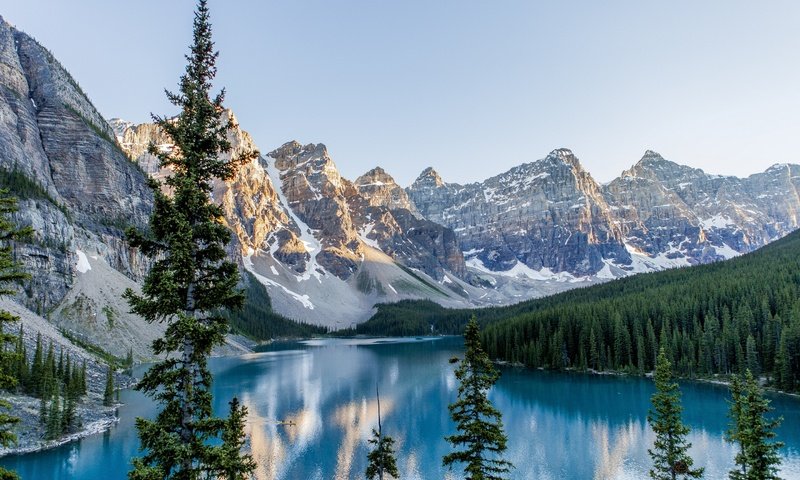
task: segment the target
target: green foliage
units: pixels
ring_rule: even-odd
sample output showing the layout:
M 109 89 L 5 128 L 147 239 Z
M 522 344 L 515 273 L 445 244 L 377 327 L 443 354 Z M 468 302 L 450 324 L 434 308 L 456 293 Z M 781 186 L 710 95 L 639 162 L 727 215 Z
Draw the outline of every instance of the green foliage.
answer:
M 368 321 L 357 326 L 354 333 L 373 335 L 421 335 L 433 333 L 459 334 L 472 313 L 484 328 L 482 338 L 487 351 L 491 357 L 535 367 L 611 370 L 642 374 L 654 370 L 657 353 L 663 345 L 676 375 L 687 377 L 739 374 L 748 368 L 760 370 L 780 390 L 797 391 L 800 386 L 800 232 L 796 232 L 755 252 L 725 262 L 639 275 L 509 306 L 471 310 L 447 309 L 429 301 L 403 301 L 393 304 L 377 305 L 377 313 Z
M 458 396 L 457 400 L 449 406 L 451 417 L 457 426 L 458 433 L 445 438 L 456 450 L 443 457 L 443 465 L 450 467 L 457 463 L 464 463 L 465 478 L 469 480 L 500 480 L 512 467 L 511 463 L 498 457 L 506 450 L 507 438 L 503 430 L 501 414 L 492 404 L 488 397 L 488 392 L 500 376 L 481 345 L 479 328 L 476 319 L 472 318 L 467 324 L 464 335 L 465 345 L 465 354 L 462 360 L 452 359 L 460 364 L 454 373 L 459 381 Z
M 327 328 L 291 320 L 272 311 L 270 299 L 265 287 L 249 272 L 245 272 L 245 302 L 241 309 L 227 311 L 222 314 L 229 320 L 232 330 L 256 340 L 265 340 L 279 338 L 304 338 L 326 334 Z
M 384 474 L 387 474 L 396 479 L 400 478 L 396 463 L 394 452 L 394 439 L 374 429 L 372 429 L 372 437 L 367 441 L 375 447 L 368 453 L 368 465 L 365 472 L 367 480 L 372 480 L 376 478 L 380 480 L 384 480 Z
M 653 370 L 657 352 L 663 347 L 676 375 L 692 377 L 739 374 L 750 367 L 774 379 L 776 385 L 787 390 L 796 390 L 800 364 L 800 233 L 793 234 L 753 253 L 729 261 L 708 265 L 640 275 L 517 305 L 505 310 L 510 315 L 504 320 L 493 322 L 485 329 L 483 339 L 489 354 L 493 357 L 545 368 L 593 368 L 643 373 Z M 486 316 L 496 318 L 498 308 Z
M 102 311 L 105 315 L 107 320 L 108 328 L 113 329 L 115 324 L 116 312 L 112 307 L 107 305 L 102 308 Z
M 769 400 L 765 399 L 757 380 L 748 369 L 742 379 L 735 376 L 730 386 L 731 394 L 730 411 L 729 416 L 731 420 L 730 428 L 726 433 L 726 440 L 738 444 L 739 450 L 735 458 L 738 468 L 729 472 L 729 478 L 733 480 L 778 480 L 777 471 L 781 461 L 778 450 L 783 446 L 782 442 L 770 441 L 777 436 L 774 431 L 781 422 L 781 418 L 769 420 L 764 416 L 772 410 L 769 406 Z
M 222 434 L 222 447 L 219 451 L 219 459 L 215 462 L 218 466 L 217 478 L 227 480 L 249 480 L 257 465 L 251 455 L 243 452 L 245 445 L 245 437 L 244 428 L 248 412 L 246 407 L 240 404 L 238 398 L 234 397 L 229 403 L 230 412 L 225 422 Z
M 93 343 L 81 336 L 77 335 L 66 329 L 59 329 L 60 333 L 71 342 L 97 357 L 100 360 L 110 365 L 115 368 L 130 368 L 127 364 L 127 360 L 116 356 L 108 352 L 101 347 Z
M 153 354 L 167 356 L 144 374 L 137 387 L 163 407 L 153 420 L 138 418 L 136 422 L 143 456 L 134 459 L 130 479 L 170 478 L 191 480 L 210 477 L 225 468 L 220 459 L 225 445 L 215 441 L 226 434 L 225 422 L 212 413 L 211 374 L 206 363 L 213 348 L 222 344 L 229 327 L 226 319 L 220 312 L 241 307 L 245 297 L 236 288 L 239 277 L 236 265 L 228 260 L 225 245 L 230 241 L 231 233 L 222 222 L 224 211 L 210 199 L 215 179 L 229 180 L 240 165 L 257 157 L 256 151 L 243 152 L 228 161 L 226 154 L 232 151 L 226 133 L 235 126 L 231 118 L 222 121 L 224 91 L 212 99 L 209 92 L 216 72 L 216 60 L 206 0 L 199 0 L 193 24 L 193 41 L 178 93 L 167 92 L 168 99 L 182 111 L 174 119 L 154 116 L 154 121 L 176 147 L 169 152 L 161 152 L 152 144 L 149 151 L 158 157 L 161 166 L 172 171 L 163 184 L 151 179 L 155 202 L 147 234 L 128 229 L 128 237 L 132 245 L 155 261 L 145 279 L 141 295 L 129 289 L 125 294 L 132 311 L 150 322 L 166 323 L 165 335 L 152 343 Z M 245 466 L 246 458 L 226 459 Z
M 692 469 L 693 460 L 687 453 L 691 445 L 685 440 L 690 430 L 683 423 L 681 417 L 682 409 L 678 384 L 673 381 L 670 363 L 667 358 L 663 347 L 658 355 L 655 373 L 656 392 L 651 397 L 652 408 L 648 414 L 648 421 L 656 436 L 652 449 L 647 450 L 653 462 L 653 467 L 649 472 L 650 477 L 657 480 L 671 480 L 691 478 L 702 478 L 704 468 Z
M 19 282 L 29 277 L 21 269 L 21 265 L 15 261 L 13 255 L 12 242 L 20 240 L 31 235 L 31 228 L 19 228 L 11 221 L 11 215 L 17 211 L 17 200 L 8 194 L 8 190 L 0 190 L 0 296 L 9 295 L 15 293 L 14 284 Z M 0 310 L 0 390 L 8 391 L 17 387 L 18 383 L 16 366 L 19 360 L 18 343 L 17 337 L 10 332 L 10 325 L 16 322 L 19 318 L 4 310 Z M 0 446 L 5 447 L 13 445 L 16 441 L 16 436 L 11 429 L 19 422 L 18 418 L 10 414 L 11 405 L 7 401 L 0 399 Z M 0 467 L 0 476 L 14 479 L 16 475 Z
M 355 333 L 366 335 L 409 336 L 427 335 L 433 333 L 460 334 L 473 312 L 468 310 L 453 310 L 447 309 L 429 300 L 403 300 L 397 303 L 376 305 L 377 311 L 368 321 L 356 326 Z
M 106 406 L 112 406 L 114 403 L 114 398 L 115 388 L 113 371 L 110 365 L 107 368 L 106 382 L 104 391 L 103 404 Z

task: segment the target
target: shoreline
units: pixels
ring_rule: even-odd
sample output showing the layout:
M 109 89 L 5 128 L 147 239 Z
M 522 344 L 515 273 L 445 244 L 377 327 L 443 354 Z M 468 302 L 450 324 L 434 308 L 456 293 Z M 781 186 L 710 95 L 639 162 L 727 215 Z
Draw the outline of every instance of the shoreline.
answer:
M 119 422 L 119 417 L 101 419 L 91 422 L 77 432 L 65 436 L 57 439 L 47 441 L 43 440 L 38 441 L 38 443 L 21 447 L 15 447 L 0 449 L 0 458 L 10 456 L 20 456 L 44 451 L 59 447 L 72 442 L 97 434 L 104 433 Z
M 549 369 L 542 367 L 530 367 L 518 362 L 512 362 L 501 360 L 493 360 L 493 363 L 501 367 L 538 371 L 561 373 L 573 373 L 590 375 L 595 376 L 612 376 L 651 379 L 653 376 L 653 372 L 647 372 L 643 375 L 614 370 L 607 370 L 599 371 L 592 369 L 579 370 L 574 368 L 558 369 Z M 713 385 L 729 387 L 731 382 L 727 379 L 715 378 L 689 377 L 677 376 L 673 380 L 678 381 L 702 383 Z M 788 396 L 796 399 L 800 399 L 800 393 L 788 392 L 765 385 L 762 383 L 761 388 L 767 393 Z M 759 377 L 763 380 L 766 377 Z

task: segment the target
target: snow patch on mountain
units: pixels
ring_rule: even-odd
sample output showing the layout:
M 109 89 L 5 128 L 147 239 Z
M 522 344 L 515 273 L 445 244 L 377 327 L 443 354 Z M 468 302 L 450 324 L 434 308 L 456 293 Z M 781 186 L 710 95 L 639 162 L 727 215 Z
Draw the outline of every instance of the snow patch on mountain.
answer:
M 297 300 L 304 307 L 313 310 L 315 307 L 311 301 L 309 295 L 302 295 L 292 291 L 280 283 L 267 278 L 259 273 L 254 266 L 252 259 L 254 251 L 250 250 L 247 255 L 243 255 L 242 258 L 243 264 L 246 270 L 252 274 L 257 280 L 265 286 L 271 286 L 280 288 L 291 297 Z M 273 272 L 277 274 L 277 271 L 272 266 Z
M 91 270 L 91 266 L 87 257 L 85 253 L 80 250 L 75 250 L 78 258 L 77 262 L 76 269 L 79 273 L 85 273 Z
M 308 280 L 313 276 L 319 281 L 325 273 L 324 268 L 317 263 L 317 256 L 322 249 L 321 243 L 313 234 L 311 228 L 296 215 L 292 209 L 283 192 L 282 181 L 278 170 L 273 159 L 266 159 L 266 170 L 269 177 L 276 190 L 280 203 L 286 207 L 286 211 L 298 227 L 300 231 L 299 239 L 304 245 L 310 256 L 310 258 L 306 265 L 304 273 L 298 277 L 298 280 Z

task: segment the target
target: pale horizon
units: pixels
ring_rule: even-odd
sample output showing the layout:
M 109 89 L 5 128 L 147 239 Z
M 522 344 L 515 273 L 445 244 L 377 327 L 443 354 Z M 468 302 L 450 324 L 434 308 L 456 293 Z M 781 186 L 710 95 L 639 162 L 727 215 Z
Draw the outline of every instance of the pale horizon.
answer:
M 800 48 L 800 5 L 793 2 L 718 2 L 647 5 L 624 1 L 601 5 L 577 0 L 556 5 L 511 1 L 499 7 L 477 2 L 374 4 L 367 1 L 244 2 L 209 1 L 216 45 L 220 53 L 218 84 L 228 91 L 227 103 L 264 154 L 293 139 L 303 143 L 325 143 L 344 177 L 352 179 L 379 165 L 405 187 L 431 165 L 448 182 L 468 184 L 494 176 L 520 164 L 540 159 L 556 148 L 570 148 L 597 181 L 605 184 L 636 163 L 649 148 L 671 161 L 715 174 L 745 177 L 780 163 L 800 163 L 800 94 L 800 68 L 789 60 Z M 50 49 L 80 83 L 102 115 L 141 123 L 149 120 L 149 113 L 166 114 L 174 111 L 163 96 L 163 88 L 175 89 L 191 34 L 192 2 L 141 1 L 134 4 L 87 1 L 29 0 L 25 2 L 0 2 L 0 16 Z

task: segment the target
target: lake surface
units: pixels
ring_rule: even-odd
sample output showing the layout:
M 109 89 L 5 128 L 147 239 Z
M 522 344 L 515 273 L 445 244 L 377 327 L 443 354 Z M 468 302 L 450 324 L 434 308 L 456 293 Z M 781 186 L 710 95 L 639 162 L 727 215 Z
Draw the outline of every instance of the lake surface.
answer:
M 462 352 L 460 338 L 323 340 L 275 344 L 259 354 L 213 360 L 215 407 L 224 412 L 230 398 L 237 395 L 250 410 L 248 429 L 260 479 L 334 479 L 363 478 L 370 432 L 377 422 L 376 381 L 380 386 L 384 431 L 395 438 L 401 476 L 405 479 L 462 478 L 458 471 L 450 472 L 441 467 L 441 458 L 450 448 L 442 436 L 455 432 L 446 408 L 455 398 L 457 385 L 449 358 Z M 490 397 L 502 412 L 509 443 L 507 458 L 516 465 L 512 479 L 647 479 L 647 449 L 653 439 L 645 420 L 653 387 L 647 379 L 544 372 L 507 368 Z M 24 480 L 38 479 L 125 480 L 131 457 L 137 454 L 138 442 L 133 422 L 135 416 L 153 416 L 155 407 L 137 391 L 122 392 L 121 421 L 110 431 L 50 451 L 0 459 L 0 465 L 17 470 Z M 685 422 L 691 427 L 692 454 L 697 465 L 706 467 L 706 479 L 723 479 L 731 467 L 736 448 L 724 442 L 728 393 L 725 387 L 695 383 L 682 383 Z M 782 478 L 800 479 L 800 399 L 776 394 L 770 397 L 777 413 L 785 418 L 778 437 L 785 442 Z M 279 421 L 291 421 L 295 425 L 280 425 Z

